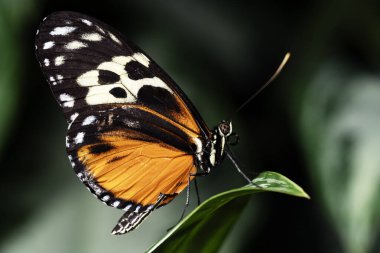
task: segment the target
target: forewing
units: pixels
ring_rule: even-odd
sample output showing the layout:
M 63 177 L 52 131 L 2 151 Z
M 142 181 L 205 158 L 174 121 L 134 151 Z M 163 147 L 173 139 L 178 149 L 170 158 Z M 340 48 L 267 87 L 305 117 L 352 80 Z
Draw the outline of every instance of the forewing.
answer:
M 110 104 L 137 104 L 146 106 L 159 113 L 165 115 L 183 126 L 205 136 L 209 136 L 209 131 L 196 110 L 181 90 L 167 74 L 151 59 L 143 51 L 126 39 L 116 30 L 100 21 L 88 16 L 73 12 L 56 12 L 47 17 L 41 24 L 36 37 L 36 54 L 42 69 L 56 99 L 62 108 L 68 123 L 72 121 L 72 116 L 83 108 L 95 105 Z

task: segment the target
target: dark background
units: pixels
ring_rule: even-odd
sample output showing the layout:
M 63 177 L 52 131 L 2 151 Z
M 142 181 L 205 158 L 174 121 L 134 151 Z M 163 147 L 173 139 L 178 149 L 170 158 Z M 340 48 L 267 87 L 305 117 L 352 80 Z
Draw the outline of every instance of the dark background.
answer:
M 380 166 L 380 81 L 379 76 L 380 54 L 380 7 L 377 1 L 198 1 L 38 1 L 26 0 L 0 2 L 0 252 L 142 252 L 162 237 L 166 231 L 179 217 L 185 200 L 183 194 L 170 205 L 155 212 L 138 230 L 121 237 L 112 237 L 109 232 L 122 212 L 103 205 L 88 193 L 73 173 L 66 155 L 64 142 L 66 123 L 42 75 L 34 55 L 34 35 L 41 19 L 55 10 L 79 11 L 97 18 L 116 28 L 137 44 L 168 72 L 194 103 L 209 126 L 213 126 L 236 109 L 270 77 L 287 51 L 292 53 L 291 59 L 277 80 L 233 118 L 234 130 L 239 133 L 241 140 L 235 151 L 248 175 L 253 178 L 259 171 L 270 170 L 280 172 L 302 186 L 311 197 L 310 201 L 277 194 L 259 194 L 254 197 L 223 246 L 221 252 L 339 252 L 360 253 L 380 251 L 379 220 Z M 208 176 L 200 179 L 201 196 L 203 200 L 221 191 L 244 185 L 244 181 L 229 162 L 225 163 Z

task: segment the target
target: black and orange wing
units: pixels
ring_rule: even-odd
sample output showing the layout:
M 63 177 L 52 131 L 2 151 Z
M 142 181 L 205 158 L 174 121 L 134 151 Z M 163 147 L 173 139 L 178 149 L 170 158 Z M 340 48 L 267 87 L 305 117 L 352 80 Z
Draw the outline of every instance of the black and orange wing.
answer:
M 45 18 L 38 30 L 36 40 L 36 54 L 41 67 L 55 97 L 62 109 L 69 124 L 66 145 L 70 161 L 81 181 L 102 201 L 109 205 L 125 210 L 126 214 L 122 217 L 113 232 L 117 234 L 128 232 L 137 226 L 154 208 L 168 203 L 188 185 L 191 173 L 196 173 L 194 157 L 202 148 L 203 142 L 210 137 L 210 132 L 194 107 L 181 90 L 167 74 L 150 58 L 141 50 L 123 37 L 118 31 L 95 19 L 82 14 L 71 12 L 56 12 Z
M 71 125 L 67 137 L 68 154 L 77 175 L 97 197 L 108 205 L 125 210 L 128 215 L 132 215 L 130 223 L 125 226 L 117 226 L 113 232 L 117 234 L 127 232 L 137 226 L 140 220 L 135 217 L 144 217 L 156 207 L 164 205 L 169 202 L 188 185 L 190 173 L 196 173 L 191 138 L 197 138 L 195 134 L 173 122 L 169 119 L 144 107 L 136 105 L 123 107 L 111 108 L 103 112 L 99 110 L 95 116 L 92 112 L 80 113 Z M 162 195 L 166 197 L 157 203 Z

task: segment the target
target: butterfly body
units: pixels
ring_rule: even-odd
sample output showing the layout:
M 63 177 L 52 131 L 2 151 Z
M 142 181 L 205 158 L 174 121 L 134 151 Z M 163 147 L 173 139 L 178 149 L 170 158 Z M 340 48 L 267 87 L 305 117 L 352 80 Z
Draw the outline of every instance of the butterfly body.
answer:
M 125 211 L 112 233 L 123 234 L 135 228 L 155 209 L 168 203 L 179 193 L 185 189 L 197 174 L 207 174 L 222 161 L 226 142 L 232 131 L 231 121 L 223 121 L 211 132 L 193 105 L 183 92 L 175 83 L 149 56 L 111 27 L 91 17 L 76 12 L 56 12 L 44 19 L 39 28 L 36 38 L 36 55 L 54 96 L 61 107 L 68 123 L 68 130 L 66 138 L 66 147 L 69 159 L 78 177 L 97 198 L 108 205 Z

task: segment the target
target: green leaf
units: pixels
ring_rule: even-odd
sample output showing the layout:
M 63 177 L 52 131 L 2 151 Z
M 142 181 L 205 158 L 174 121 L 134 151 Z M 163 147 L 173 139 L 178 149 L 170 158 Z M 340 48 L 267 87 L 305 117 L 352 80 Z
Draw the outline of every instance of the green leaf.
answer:
M 284 176 L 274 172 L 263 172 L 258 177 L 253 180 L 253 184 L 245 186 L 241 188 L 233 189 L 216 195 L 208 199 L 195 209 L 191 213 L 169 232 L 157 243 L 150 248 L 147 252 L 216 252 L 220 247 L 231 229 L 239 217 L 248 201 L 251 194 L 259 192 L 275 192 L 287 194 L 299 197 L 309 198 L 302 188 Z

